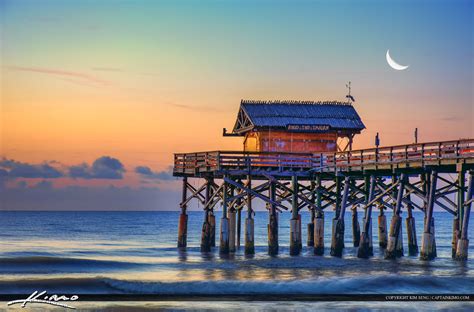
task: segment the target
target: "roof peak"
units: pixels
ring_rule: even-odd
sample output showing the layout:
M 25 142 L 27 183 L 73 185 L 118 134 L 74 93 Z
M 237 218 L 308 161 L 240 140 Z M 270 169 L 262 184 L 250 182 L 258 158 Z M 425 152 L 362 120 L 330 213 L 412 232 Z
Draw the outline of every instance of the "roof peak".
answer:
M 240 104 L 277 104 L 292 105 L 296 104 L 296 105 L 300 104 L 311 105 L 331 105 L 348 106 L 352 106 L 352 103 L 348 102 L 335 101 L 323 101 L 301 100 L 246 100 L 242 99 Z

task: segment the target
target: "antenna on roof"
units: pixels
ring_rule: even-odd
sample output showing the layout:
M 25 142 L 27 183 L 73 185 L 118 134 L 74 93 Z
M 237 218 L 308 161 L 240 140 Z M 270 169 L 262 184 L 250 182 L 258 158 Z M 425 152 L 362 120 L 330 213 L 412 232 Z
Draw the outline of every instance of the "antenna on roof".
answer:
M 346 95 L 346 99 L 347 98 L 349 103 L 355 102 L 355 100 L 353 96 L 351 94 L 351 82 L 349 80 L 348 84 L 346 84 L 347 89 L 348 87 L 348 95 Z

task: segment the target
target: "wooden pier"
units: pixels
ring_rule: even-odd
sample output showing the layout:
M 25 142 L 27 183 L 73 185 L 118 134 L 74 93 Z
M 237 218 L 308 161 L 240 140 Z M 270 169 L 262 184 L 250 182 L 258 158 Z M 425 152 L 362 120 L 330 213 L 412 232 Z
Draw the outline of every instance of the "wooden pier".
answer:
M 268 213 L 268 253 L 274 255 L 279 252 L 278 235 L 278 212 L 291 211 L 290 230 L 290 255 L 297 255 L 302 251 L 303 237 L 300 210 L 309 209 L 311 220 L 306 227 L 306 244 L 314 249 L 314 255 L 324 255 L 324 222 L 332 222 L 332 238 L 330 244 L 330 255 L 341 258 L 344 246 L 345 212 L 352 211 L 352 230 L 358 258 L 367 258 L 373 255 L 372 228 L 373 212 L 378 213 L 379 246 L 385 249 L 385 259 L 392 259 L 404 256 L 402 228 L 403 216 L 405 220 L 409 255 L 419 255 L 424 261 L 436 258 L 436 247 L 433 211 L 436 206 L 453 215 L 452 258 L 460 260 L 467 260 L 468 244 L 468 227 L 474 189 L 474 138 L 453 141 L 431 142 L 356 150 L 313 152 L 286 152 L 287 146 L 279 151 L 216 151 L 175 154 L 173 175 L 184 179 L 178 235 L 178 247 L 187 247 L 187 204 L 194 199 L 203 205 L 204 215 L 201 242 L 201 250 L 208 253 L 216 244 L 216 208 L 218 203 L 222 203 L 221 227 L 219 233 L 219 251 L 224 254 L 235 252 L 240 246 L 242 211 L 244 216 L 244 249 L 246 254 L 254 254 L 254 224 L 252 203 L 255 198 L 265 202 Z M 261 129 L 252 121 L 251 109 L 245 107 L 243 102 L 243 113 L 240 112 L 233 132 L 239 134 L 239 129 Z M 424 212 L 423 233 L 416 233 L 413 209 Z M 336 130 L 337 136 L 343 135 L 349 137 L 349 150 L 352 143 L 353 132 Z M 333 220 L 325 220 L 324 214 L 329 208 L 336 212 Z M 363 222 L 359 225 L 356 208 L 363 208 Z M 388 228 L 384 211 L 388 209 L 393 212 Z M 187 181 L 191 177 L 203 182 L 197 188 Z M 308 139 L 314 148 L 320 148 L 314 142 L 320 139 L 313 135 Z M 456 174 L 456 181 L 450 181 L 444 174 Z M 245 142 L 259 134 L 247 132 Z M 320 134 L 321 126 L 311 128 Z M 361 123 L 355 131 L 359 131 L 365 126 Z M 350 110 L 342 105 L 336 109 Z M 331 109 L 341 104 L 331 104 Z M 302 127 L 292 126 L 292 130 Z
M 235 250 L 236 225 L 235 213 L 247 209 L 247 217 L 245 221 L 245 252 L 254 253 L 252 200 L 258 198 L 266 202 L 269 213 L 268 233 L 269 253 L 274 254 L 278 252 L 278 212 L 290 210 L 292 214 L 291 227 L 290 252 L 297 255 L 301 249 L 302 241 L 301 221 L 299 211 L 306 208 L 310 210 L 313 222 L 308 225 L 308 243 L 315 247 L 315 254 L 322 254 L 324 210 L 332 208 L 337 213 L 333 223 L 333 236 L 330 253 L 340 257 L 343 247 L 345 212 L 348 208 L 357 213 L 356 207 L 363 207 L 365 212 L 359 242 L 353 242 L 358 248 L 358 256 L 365 258 L 372 254 L 371 236 L 372 208 L 379 209 L 379 230 L 388 234 L 386 258 L 400 257 L 404 251 L 399 243 L 402 211 L 406 211 L 406 228 L 408 236 L 408 253 L 413 254 L 419 252 L 412 211 L 416 209 L 423 211 L 425 216 L 420 256 L 424 259 L 432 259 L 436 256 L 433 217 L 433 207 L 440 207 L 453 216 L 453 256 L 462 259 L 467 257 L 467 230 L 471 205 L 473 201 L 474 151 L 474 139 L 413 144 L 331 153 L 291 153 L 214 151 L 197 153 L 175 154 L 173 176 L 183 177 L 183 197 L 181 207 L 179 247 L 186 247 L 186 208 L 189 201 L 195 198 L 202 203 L 205 215 L 203 226 L 202 249 L 207 252 L 215 243 L 215 209 L 217 202 L 222 202 L 222 226 L 220 232 L 220 251 L 226 253 Z M 388 233 L 386 229 L 385 208 L 394 212 Z M 197 188 L 188 183 L 188 178 L 198 178 L 204 182 Z M 453 182 L 443 177 L 443 173 L 457 174 L 457 180 Z M 448 194 L 457 194 L 456 201 L 449 199 Z M 423 204 L 416 204 L 414 197 L 419 198 Z

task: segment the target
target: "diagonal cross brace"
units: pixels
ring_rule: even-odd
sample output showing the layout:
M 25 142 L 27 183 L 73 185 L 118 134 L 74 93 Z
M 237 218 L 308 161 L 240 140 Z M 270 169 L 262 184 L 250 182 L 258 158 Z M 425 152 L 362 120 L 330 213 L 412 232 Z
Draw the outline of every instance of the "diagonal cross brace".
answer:
M 265 201 L 266 202 L 281 208 L 285 210 L 289 209 L 288 208 L 275 201 L 271 200 L 270 198 L 255 191 L 236 182 L 226 177 L 224 177 L 224 182 L 225 182 L 234 186 L 241 189 L 246 192 Z

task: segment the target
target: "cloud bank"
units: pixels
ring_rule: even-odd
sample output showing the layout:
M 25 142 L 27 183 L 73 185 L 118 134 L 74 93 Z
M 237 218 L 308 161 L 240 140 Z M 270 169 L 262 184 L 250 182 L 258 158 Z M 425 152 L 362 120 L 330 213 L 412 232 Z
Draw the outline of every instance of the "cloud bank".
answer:
M 149 167 L 145 166 L 139 166 L 135 168 L 135 173 L 136 173 L 141 177 L 144 179 L 157 180 L 163 180 L 165 181 L 174 179 L 172 173 L 173 166 L 168 167 L 168 170 L 166 171 L 155 172 L 150 169 Z
M 94 161 L 91 167 L 85 163 L 79 165 L 68 167 L 68 176 L 75 179 L 79 178 L 88 179 L 123 179 L 123 174 L 126 170 L 120 160 L 107 156 L 102 156 Z
M 163 171 L 155 171 L 146 166 L 138 166 L 129 172 L 141 179 L 141 186 L 130 187 L 126 186 L 101 185 L 83 186 L 75 185 L 64 187 L 58 187 L 61 183 L 53 185 L 53 181 L 59 178 L 75 180 L 100 180 L 104 182 L 125 179 L 124 175 L 127 171 L 124 164 L 118 159 L 110 156 L 100 156 L 91 163 L 84 162 L 77 165 L 68 166 L 55 161 L 46 161 L 36 164 L 17 161 L 12 159 L 0 158 L 0 210 L 153 210 L 177 210 L 178 206 L 179 191 L 172 188 L 165 190 L 156 187 L 156 183 L 162 181 L 169 181 L 173 179 L 171 167 Z M 149 183 L 152 187 L 146 187 Z
M 8 177 L 13 178 L 59 178 L 64 176 L 64 173 L 59 170 L 51 165 L 47 162 L 40 164 L 30 164 L 16 161 L 3 158 L 0 162 L 0 176 Z

